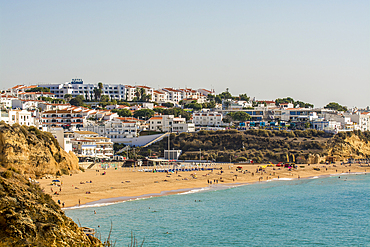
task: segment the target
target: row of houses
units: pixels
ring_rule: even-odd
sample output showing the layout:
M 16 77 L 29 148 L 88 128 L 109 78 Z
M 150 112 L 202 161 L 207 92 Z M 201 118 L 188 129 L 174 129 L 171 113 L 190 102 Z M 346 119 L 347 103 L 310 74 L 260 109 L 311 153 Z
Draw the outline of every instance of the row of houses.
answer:
M 25 100 L 36 100 L 41 96 L 60 99 L 65 99 L 66 94 L 75 97 L 79 95 L 83 95 L 85 99 L 92 101 L 98 99 L 102 95 L 106 95 L 113 100 L 119 100 L 132 101 L 136 98 L 140 98 L 144 101 L 149 101 L 159 103 L 166 103 L 168 102 L 177 104 L 182 100 L 195 100 L 199 103 L 204 103 L 207 99 L 208 94 L 214 94 L 214 90 L 200 89 L 196 90 L 188 88 L 181 88 L 177 89 L 173 88 L 164 88 L 156 89 L 146 86 L 136 86 L 120 84 L 109 84 L 97 83 L 99 84 L 84 83 L 82 79 L 73 79 L 69 82 L 52 84 L 47 83 L 29 86 L 22 85 L 18 85 L 5 91 L 5 95 L 12 96 Z M 50 92 L 27 92 L 28 89 L 39 87 L 49 88 Z M 146 98 L 142 98 L 145 93 Z

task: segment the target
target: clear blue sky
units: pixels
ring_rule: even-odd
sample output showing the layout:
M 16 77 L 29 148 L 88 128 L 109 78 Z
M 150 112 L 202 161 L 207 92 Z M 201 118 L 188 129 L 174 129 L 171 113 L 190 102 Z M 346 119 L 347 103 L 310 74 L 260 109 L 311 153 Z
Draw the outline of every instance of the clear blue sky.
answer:
M 16 1 L 0 0 L 0 90 L 17 84 L 62 83 L 77 77 L 91 83 L 116 83 L 144 85 L 155 87 L 171 87 L 214 88 L 218 94 L 228 88 L 233 95 L 244 93 L 262 100 L 273 100 L 277 98 L 290 96 L 294 99 L 312 103 L 318 107 L 334 101 L 344 105 L 363 107 L 370 106 L 370 1 L 312 0 L 287 0 L 201 1 L 155 1 L 81 1 Z

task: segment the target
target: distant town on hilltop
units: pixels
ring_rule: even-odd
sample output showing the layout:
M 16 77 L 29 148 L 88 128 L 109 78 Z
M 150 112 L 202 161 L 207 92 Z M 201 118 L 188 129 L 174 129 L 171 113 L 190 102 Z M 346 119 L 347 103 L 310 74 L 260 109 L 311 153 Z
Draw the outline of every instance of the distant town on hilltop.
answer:
M 216 130 L 237 129 L 241 131 L 251 129 L 290 130 L 301 129 L 299 130 L 312 129 L 333 133 L 356 130 L 363 131 L 370 131 L 370 109 L 350 109 L 335 102 L 330 102 L 322 108 L 314 108 L 314 105 L 288 97 L 271 100 L 258 100 L 245 94 L 233 95 L 227 89 L 218 95 L 211 89 L 172 88 L 168 87 L 156 89 L 148 86 L 97 83 L 93 84 L 86 84 L 80 79 L 73 79 L 69 82 L 56 84 L 18 85 L 3 91 L 0 96 L 1 115 L 0 120 L 10 125 L 15 124 L 31 126 L 39 130 L 51 132 L 57 139 L 61 147 L 67 151 L 74 151 L 78 157 L 99 157 L 109 159 L 114 158 L 113 144 L 118 143 L 133 146 L 139 146 L 148 145 L 158 139 L 162 138 L 169 133 L 193 132 L 201 130 Z

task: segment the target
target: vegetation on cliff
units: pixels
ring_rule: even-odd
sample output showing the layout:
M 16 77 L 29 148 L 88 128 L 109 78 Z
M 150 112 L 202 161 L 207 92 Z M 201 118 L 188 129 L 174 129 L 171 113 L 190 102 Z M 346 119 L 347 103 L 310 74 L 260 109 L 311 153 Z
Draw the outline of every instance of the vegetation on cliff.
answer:
M 67 217 L 57 204 L 52 200 L 50 196 L 42 192 L 38 185 L 31 180 L 27 180 L 23 176 L 12 171 L 13 169 L 0 172 L 0 246 L 101 246 L 101 242 L 97 239 L 92 237 L 87 237 L 73 221 Z

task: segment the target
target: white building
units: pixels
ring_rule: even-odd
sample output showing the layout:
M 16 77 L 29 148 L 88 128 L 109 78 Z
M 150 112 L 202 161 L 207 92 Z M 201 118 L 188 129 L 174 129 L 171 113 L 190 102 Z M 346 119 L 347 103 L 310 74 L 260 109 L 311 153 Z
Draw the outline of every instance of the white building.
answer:
M 77 128 L 83 127 L 83 123 L 86 118 L 83 113 L 84 112 L 80 109 L 68 109 L 64 110 L 52 110 L 43 112 L 41 116 L 42 127 L 48 129 L 52 127 L 57 127 L 68 128 L 72 127 Z
M 355 128 L 362 131 L 369 131 L 370 129 L 370 112 L 355 112 L 357 113 L 349 114 L 345 114 L 345 116 L 350 118 L 353 123 L 355 124 Z
M 73 150 L 79 158 L 112 158 L 114 153 L 113 150 L 113 142 L 108 138 L 99 136 L 97 133 L 89 131 L 74 131 L 74 139 L 71 140 L 72 144 L 72 148 Z
M 19 93 L 18 94 L 18 98 L 24 100 L 37 100 L 41 97 L 44 97 L 55 98 L 55 94 L 54 94 L 50 92 L 21 92 Z
M 177 133 L 186 132 L 194 132 L 195 130 L 195 125 L 191 123 L 186 123 L 186 119 L 184 118 L 178 117 L 174 117 L 174 115 L 159 115 L 161 116 L 156 116 L 149 119 L 149 126 L 150 130 L 154 131 L 165 132 L 179 132 Z
M 162 88 L 161 91 L 163 91 L 167 93 L 168 99 L 167 97 L 167 102 L 177 103 L 176 104 L 182 99 L 182 92 L 176 89 L 172 88 Z
M 199 112 L 194 112 L 193 114 L 193 118 L 192 122 L 197 126 L 218 126 L 222 125 L 223 122 L 222 121 L 223 117 L 221 113 L 212 111 L 201 111 Z
M 54 138 L 56 138 L 59 144 L 66 152 L 73 151 L 72 147 L 72 143 L 71 141 L 74 137 L 74 133 L 72 132 L 67 131 L 67 132 L 62 128 L 52 128 L 48 131 L 53 134 Z
M 84 125 L 80 130 L 94 132 L 101 136 L 110 138 L 114 142 L 118 142 L 119 139 L 125 138 L 129 138 L 138 137 L 139 125 L 137 121 L 130 121 L 123 118 L 118 117 L 108 121 L 104 121 L 100 123 L 96 123 L 95 121 L 86 121 Z
M 36 123 L 35 118 L 32 114 L 32 112 L 24 110 L 11 110 L 1 111 L 0 109 L 1 115 L 0 121 L 4 121 L 6 123 L 10 125 L 12 125 L 16 123 L 20 125 L 31 126 L 36 126 Z
M 12 108 L 13 104 L 12 105 L 13 100 L 18 100 L 18 98 L 13 96 L 4 95 L 0 95 L 0 106 L 5 107 L 3 108 L 8 108 L 8 109 Z
M 36 109 L 38 108 L 40 103 L 44 103 L 44 101 L 34 100 L 27 100 L 16 99 L 12 100 L 12 108 L 15 109 L 20 109 L 25 110 L 32 109 Z
M 168 100 L 168 93 L 164 91 L 155 90 L 153 93 L 153 96 L 152 101 L 156 102 L 157 103 L 166 103 Z
M 341 128 L 341 123 L 333 120 L 316 120 L 312 122 L 312 128 L 318 130 L 326 131 L 336 133 L 338 133 Z

